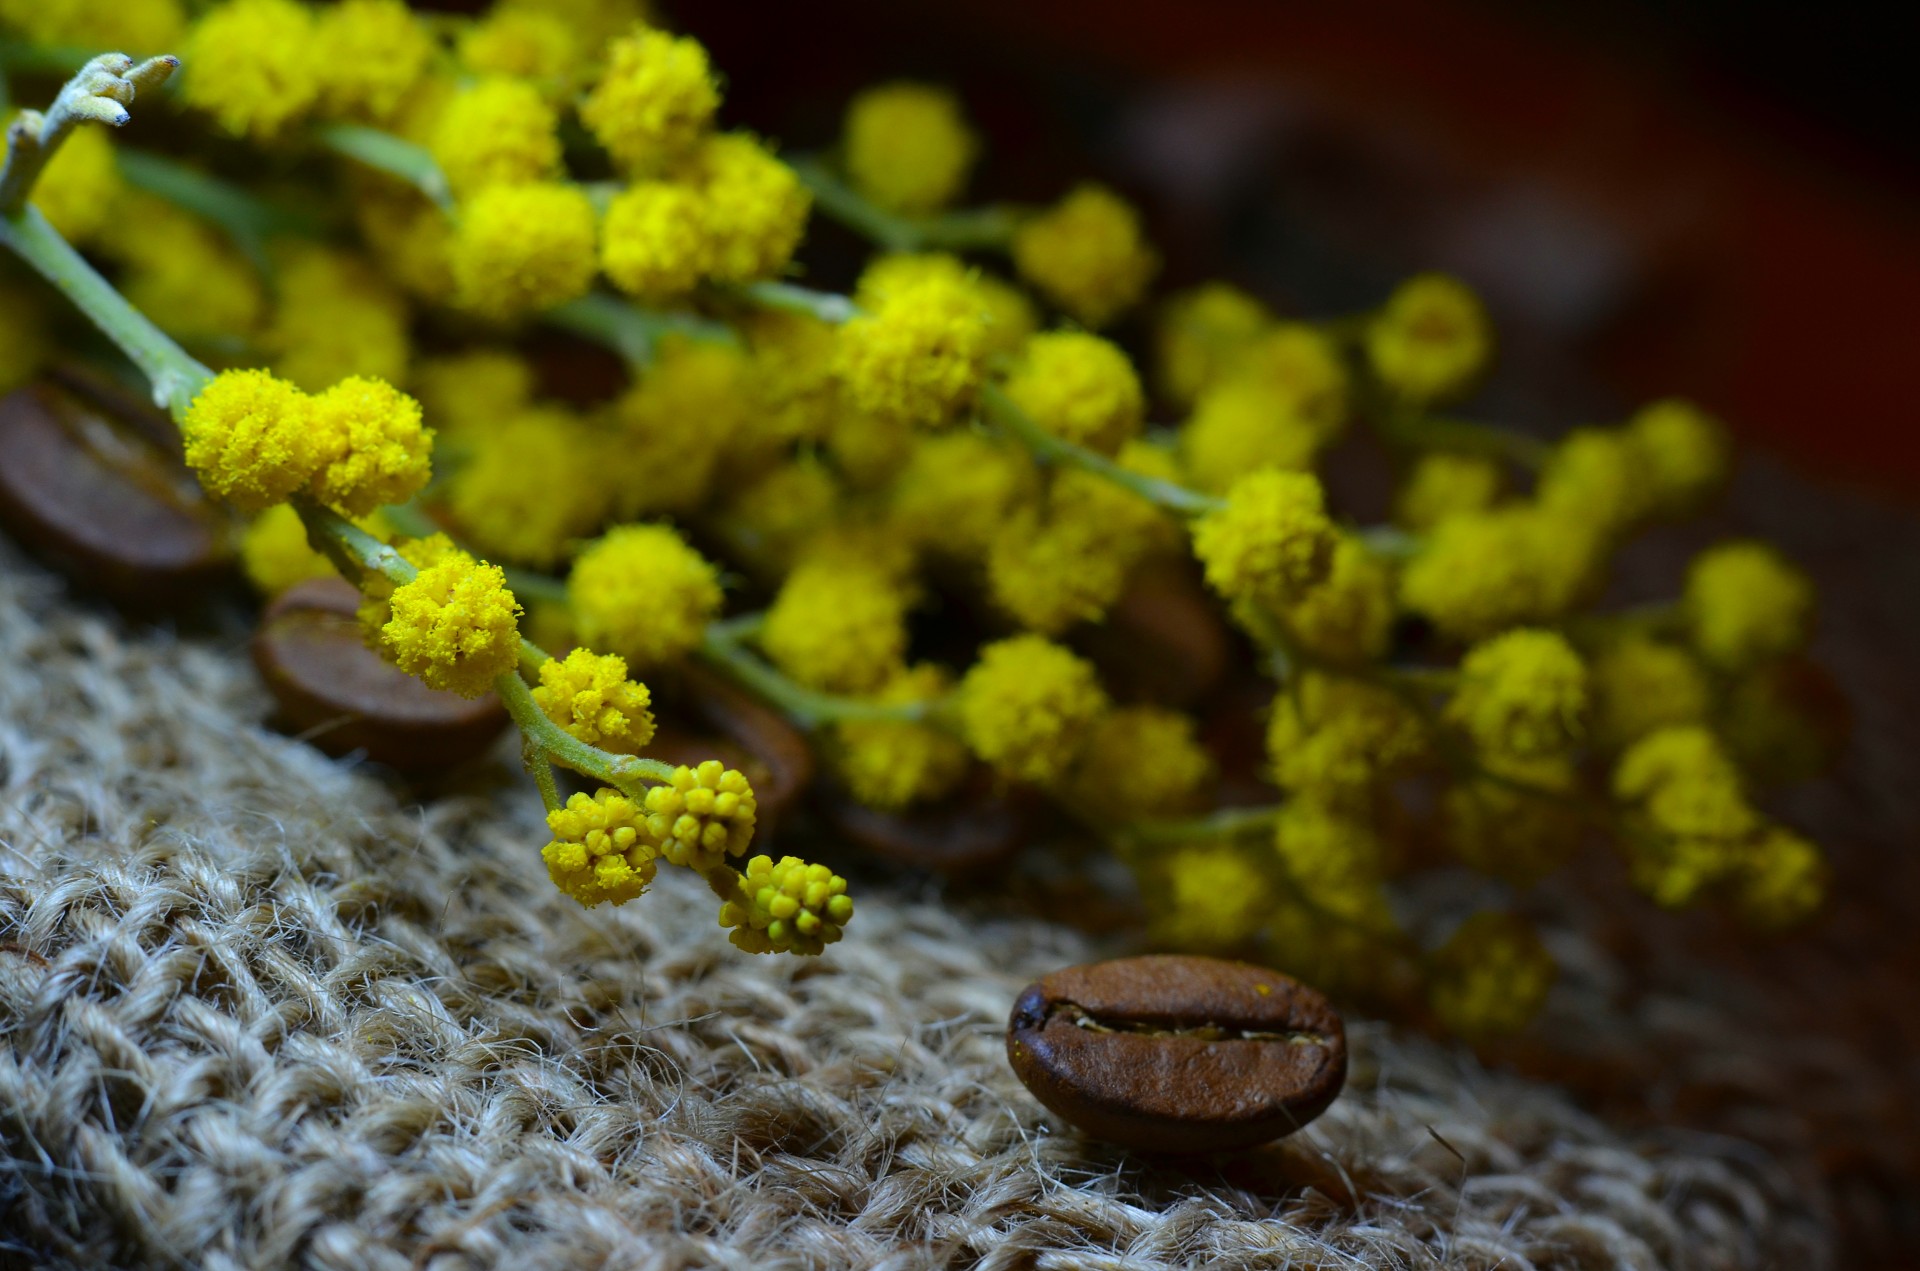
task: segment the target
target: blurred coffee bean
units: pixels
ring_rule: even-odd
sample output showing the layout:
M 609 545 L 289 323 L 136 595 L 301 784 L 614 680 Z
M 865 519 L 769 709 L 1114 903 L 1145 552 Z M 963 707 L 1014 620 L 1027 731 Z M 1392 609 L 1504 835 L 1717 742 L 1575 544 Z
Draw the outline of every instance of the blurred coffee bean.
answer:
M 335 577 L 300 582 L 277 597 L 263 614 L 252 641 L 253 659 L 280 708 L 273 723 L 333 756 L 363 750 L 368 758 L 411 774 L 454 766 L 485 753 L 508 722 L 507 713 L 493 693 L 474 700 L 431 688 L 385 661 L 364 643 L 355 613 L 360 597 L 355 587 Z
M 186 608 L 230 577 L 232 559 L 226 518 L 203 498 L 187 469 L 154 441 L 169 426 L 164 417 L 110 391 L 80 393 L 70 386 L 41 381 L 0 399 L 0 525 L 26 548 L 80 585 L 133 609 Z
M 753 785 L 762 820 L 769 820 L 785 810 L 811 785 L 815 772 L 813 753 L 804 735 L 785 717 L 727 679 L 696 664 L 688 664 L 680 673 L 681 709 L 706 731 L 733 744 L 757 763 L 763 776 L 744 769 Z M 648 748 L 647 753 L 661 758 L 657 744 Z M 671 760 L 692 764 L 699 760 Z
M 1008 1033 L 1008 1055 L 1016 1074 L 1041 1103 L 1090 1135 L 1134 1150 L 1181 1153 L 1229 1151 L 1253 1146 L 1298 1131 L 1328 1107 L 1344 1086 L 1347 1059 L 1342 1021 L 1322 994 L 1283 975 L 1254 965 L 1195 956 L 1153 955 L 1073 967 L 1047 975 L 1026 989 L 1015 1003 Z
M 821 811 L 835 829 L 872 854 L 892 864 L 933 872 L 955 879 L 995 874 L 1013 858 L 1027 838 L 1033 796 L 1028 792 L 993 788 L 993 779 L 983 771 L 953 796 L 932 806 L 900 812 L 886 812 L 867 807 L 836 791 L 819 800 Z
M 1231 654 L 1231 637 L 1195 571 L 1188 563 L 1154 560 L 1139 568 L 1104 622 L 1087 627 L 1079 642 L 1101 671 L 1103 680 L 1121 700 L 1150 702 L 1176 707 L 1190 707 L 1213 690 L 1226 672 Z

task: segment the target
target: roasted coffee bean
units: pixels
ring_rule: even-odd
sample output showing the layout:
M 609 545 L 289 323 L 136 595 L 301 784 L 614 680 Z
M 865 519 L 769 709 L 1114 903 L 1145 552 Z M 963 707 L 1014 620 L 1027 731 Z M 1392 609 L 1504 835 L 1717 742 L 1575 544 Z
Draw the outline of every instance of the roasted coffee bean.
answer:
M 78 584 L 134 609 L 186 607 L 231 575 L 231 558 L 226 519 L 203 499 L 185 467 L 153 442 L 153 434 L 167 423 L 143 407 L 103 391 L 84 394 L 46 380 L 0 399 L 0 523 L 12 537 Z
M 263 614 L 251 644 L 255 664 L 279 706 L 275 724 L 331 755 L 363 750 L 368 758 L 412 774 L 450 767 L 486 752 L 508 721 L 507 713 L 493 693 L 474 700 L 431 688 L 385 661 L 364 643 L 355 613 L 360 597 L 355 588 L 338 578 L 323 578 L 299 583 L 278 597 Z
M 1009 1058 L 1017 1075 L 1042 1104 L 1094 1137 L 1143 1152 L 1198 1153 L 1243 1149 L 1292 1133 L 1323 1112 L 1344 1085 L 1347 1061 L 1342 1020 L 1320 993 L 1279 973 L 1248 964 L 1194 956 L 1154 955 L 1079 966 L 1051 973 L 1027 988 L 1014 1005 L 1008 1036 Z

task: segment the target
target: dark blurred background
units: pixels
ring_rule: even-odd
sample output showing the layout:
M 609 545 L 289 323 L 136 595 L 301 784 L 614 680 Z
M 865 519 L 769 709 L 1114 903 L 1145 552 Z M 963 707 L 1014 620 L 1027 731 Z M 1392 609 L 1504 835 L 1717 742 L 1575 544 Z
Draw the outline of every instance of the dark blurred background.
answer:
M 1403 273 L 1431 266 L 1457 271 L 1487 294 L 1505 336 L 1505 374 L 1492 383 L 1481 413 L 1520 423 L 1608 418 L 1649 397 L 1681 392 L 1723 414 L 1743 436 L 1797 465 L 1910 500 L 1920 495 L 1920 140 L 1906 58 L 1913 43 L 1900 7 L 1584 0 L 1545 4 L 1371 0 L 1320 6 L 1264 0 L 974 0 L 936 5 L 839 0 L 790 5 L 751 0 L 703 0 L 669 7 L 670 18 L 708 42 L 729 79 L 728 122 L 763 130 L 795 150 L 830 144 L 850 93 L 881 78 L 928 77 L 956 87 L 990 143 L 975 196 L 1047 200 L 1088 172 L 1118 185 L 1146 207 L 1173 285 L 1224 275 L 1286 307 L 1317 314 L 1368 307 Z M 815 271 L 838 272 L 832 242 L 814 246 Z

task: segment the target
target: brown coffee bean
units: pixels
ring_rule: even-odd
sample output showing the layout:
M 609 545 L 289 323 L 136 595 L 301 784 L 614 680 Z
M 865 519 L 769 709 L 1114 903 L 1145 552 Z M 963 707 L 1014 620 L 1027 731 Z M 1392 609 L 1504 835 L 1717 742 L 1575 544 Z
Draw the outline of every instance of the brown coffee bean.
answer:
M 1193 956 L 1153 955 L 1073 967 L 1047 975 L 1026 989 L 1014 1005 L 1008 1036 L 1009 1057 L 1016 1074 L 1042 1104 L 1094 1137 L 1136 1150 L 1181 1153 L 1228 1151 L 1252 1146 L 1295 1132 L 1325 1110 L 1345 1084 L 1347 1060 L 1342 1020 L 1319 992 L 1274 971 L 1243 963 Z
M 491 692 L 476 701 L 429 687 L 385 661 L 364 643 L 355 613 L 360 598 L 356 588 L 336 577 L 298 583 L 273 601 L 263 615 L 252 642 L 253 660 L 280 708 L 275 724 L 333 756 L 363 750 L 368 758 L 408 773 L 451 767 L 486 752 L 508 721 L 507 712 Z
M 226 519 L 203 499 L 185 467 L 154 444 L 152 437 L 167 421 L 107 391 L 83 393 L 43 381 L 0 399 L 0 524 L 23 545 L 76 582 L 130 608 L 183 607 L 228 578 L 232 560 Z

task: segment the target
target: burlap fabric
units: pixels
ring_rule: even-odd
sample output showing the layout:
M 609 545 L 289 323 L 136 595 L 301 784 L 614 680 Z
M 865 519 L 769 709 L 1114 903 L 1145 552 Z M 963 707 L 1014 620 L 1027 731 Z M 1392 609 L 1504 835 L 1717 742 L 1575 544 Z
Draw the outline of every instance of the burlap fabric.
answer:
M 503 759 L 429 801 L 257 726 L 267 707 L 234 635 L 183 640 L 69 601 L 59 583 L 0 544 L 0 1230 L 22 1265 L 394 1268 L 535 1267 L 1795 1267 L 1831 1264 L 1829 1201 L 1786 1130 L 1773 1146 L 1582 1111 L 1565 1089 L 1489 1070 L 1462 1049 L 1376 1023 L 1355 1023 L 1352 1084 L 1328 1114 L 1289 1146 L 1218 1166 L 1156 1167 L 1087 1141 L 1042 1111 L 1010 1075 L 1001 1038 L 1013 994 L 1038 972 L 1110 952 L 1067 930 L 978 901 L 947 905 L 904 882 L 864 887 L 849 938 L 820 960 L 749 958 L 728 947 L 700 884 L 668 870 L 652 894 L 621 910 L 582 911 L 543 878 L 537 797 Z M 1637 1027 L 1613 957 L 1570 930 L 1554 937 L 1570 968 L 1547 1033 L 1585 1026 L 1603 1050 L 1667 1044 L 1672 1063 L 1730 1054 L 1725 1019 L 1698 1001 L 1674 996 Z M 1756 1056 L 1763 1105 L 1782 1075 Z

